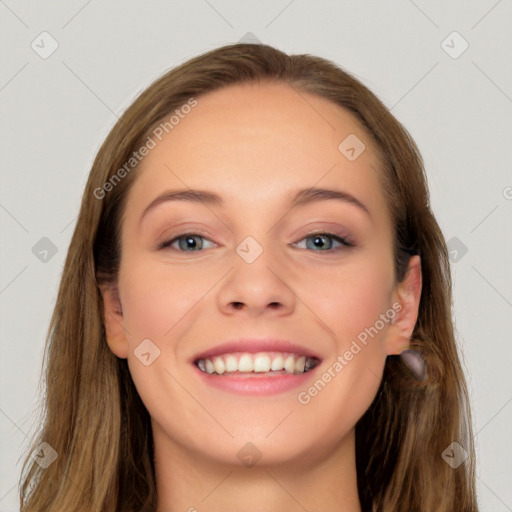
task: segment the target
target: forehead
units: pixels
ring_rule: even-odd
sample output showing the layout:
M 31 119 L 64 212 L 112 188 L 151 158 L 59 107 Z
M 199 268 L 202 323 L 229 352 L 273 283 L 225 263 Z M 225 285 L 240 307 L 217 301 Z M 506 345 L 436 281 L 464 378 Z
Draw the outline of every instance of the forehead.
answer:
M 384 207 L 378 179 L 379 160 L 370 137 L 353 114 L 325 98 L 301 91 L 285 82 L 274 83 L 252 83 L 232 85 L 197 97 L 197 104 L 159 139 L 153 136 L 155 146 L 143 159 L 136 171 L 137 177 L 128 198 L 130 204 L 146 203 L 166 189 L 207 188 L 215 191 L 229 203 L 255 207 L 266 201 L 280 201 L 287 192 L 310 186 L 339 187 L 374 204 L 374 208 Z M 364 144 L 364 150 L 356 160 L 347 159 L 345 140 Z

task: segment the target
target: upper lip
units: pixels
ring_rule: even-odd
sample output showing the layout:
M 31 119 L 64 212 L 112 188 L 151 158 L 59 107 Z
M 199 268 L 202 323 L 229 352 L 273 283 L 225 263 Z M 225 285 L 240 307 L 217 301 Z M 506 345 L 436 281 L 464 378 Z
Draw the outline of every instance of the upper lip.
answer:
M 191 361 L 195 362 L 201 359 L 209 359 L 213 357 L 228 353 L 241 352 L 251 353 L 266 352 L 275 352 L 292 353 L 322 360 L 318 355 L 314 353 L 308 348 L 301 345 L 285 339 L 269 338 L 250 339 L 244 338 L 242 339 L 236 339 L 227 341 L 194 356 Z

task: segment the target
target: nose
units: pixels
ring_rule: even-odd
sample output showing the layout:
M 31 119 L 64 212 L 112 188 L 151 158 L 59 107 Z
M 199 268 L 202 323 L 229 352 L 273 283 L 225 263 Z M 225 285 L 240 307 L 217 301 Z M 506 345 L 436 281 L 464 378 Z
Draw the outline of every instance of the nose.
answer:
M 264 250 L 255 260 L 250 263 L 235 253 L 233 260 L 233 269 L 229 272 L 220 289 L 217 297 L 219 309 L 226 314 L 245 314 L 255 317 L 265 314 L 282 315 L 288 315 L 295 309 L 296 297 L 292 289 L 294 284 L 290 282 L 292 274 L 285 266 L 279 264 L 278 259 L 272 256 L 269 250 Z

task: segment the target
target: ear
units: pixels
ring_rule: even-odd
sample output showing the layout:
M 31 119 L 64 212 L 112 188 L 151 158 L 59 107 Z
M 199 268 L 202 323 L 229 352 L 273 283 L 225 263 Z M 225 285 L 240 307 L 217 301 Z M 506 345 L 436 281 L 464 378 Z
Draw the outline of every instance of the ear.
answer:
M 406 274 L 402 282 L 398 283 L 395 288 L 392 295 L 392 308 L 396 313 L 395 317 L 391 320 L 386 337 L 384 341 L 384 350 L 387 355 L 399 354 L 404 350 L 409 348 L 411 336 L 418 317 L 420 299 L 422 288 L 422 282 L 421 261 L 419 255 L 415 255 L 410 258 Z
M 106 285 L 100 287 L 103 303 L 103 318 L 105 327 L 107 342 L 110 349 L 117 357 L 126 359 L 128 355 L 128 343 L 125 329 L 123 325 L 123 319 L 122 306 L 119 295 L 119 291 L 117 285 Z

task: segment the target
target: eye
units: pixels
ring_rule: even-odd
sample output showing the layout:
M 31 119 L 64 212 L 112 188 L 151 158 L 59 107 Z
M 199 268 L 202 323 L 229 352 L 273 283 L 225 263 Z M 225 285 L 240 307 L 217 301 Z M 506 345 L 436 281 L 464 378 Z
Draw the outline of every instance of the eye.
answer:
M 331 252 L 339 250 L 344 246 L 347 247 L 352 247 L 355 245 L 349 241 L 345 238 L 341 236 L 335 234 L 329 233 L 315 233 L 304 238 L 299 242 L 295 243 L 297 244 L 301 243 L 304 239 L 306 242 L 306 248 L 318 248 L 322 250 L 313 252 Z M 331 239 L 338 243 L 342 246 L 333 248 L 331 243 L 326 245 L 330 246 L 325 249 L 323 248 L 326 244 L 325 241 Z M 307 240 L 311 239 L 312 243 L 308 245 Z
M 158 248 L 163 249 L 168 247 L 172 247 L 177 241 L 179 249 L 179 251 L 186 252 L 195 252 L 198 248 L 203 250 L 203 242 L 197 242 L 198 239 L 208 240 L 208 239 L 199 234 L 193 233 L 186 233 L 167 241 L 161 243 Z
M 322 249 L 318 251 L 313 252 L 331 252 L 339 250 L 343 247 L 352 247 L 355 245 L 344 237 L 330 233 L 315 233 L 304 238 L 295 244 L 296 246 L 306 240 L 306 248 Z M 195 233 L 185 233 L 170 240 L 162 242 L 159 246 L 158 249 L 172 248 L 184 252 L 196 252 L 200 249 L 204 249 L 209 247 L 204 247 L 204 243 L 197 240 L 210 240 L 203 236 Z M 332 240 L 327 248 L 324 247 L 329 239 Z M 338 247 L 332 247 L 333 243 L 339 243 Z M 312 240 L 311 244 L 307 244 L 307 240 Z M 178 242 L 178 248 L 172 247 Z

